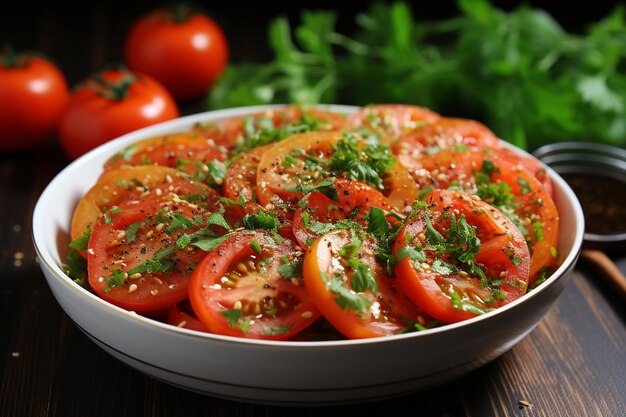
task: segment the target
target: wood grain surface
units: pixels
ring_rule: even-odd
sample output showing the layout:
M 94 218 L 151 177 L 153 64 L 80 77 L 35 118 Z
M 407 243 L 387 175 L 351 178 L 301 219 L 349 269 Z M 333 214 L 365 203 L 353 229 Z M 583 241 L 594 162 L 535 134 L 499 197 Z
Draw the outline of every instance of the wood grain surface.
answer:
M 456 381 L 425 391 L 389 400 L 360 405 L 324 408 L 294 408 L 244 404 L 196 394 L 165 384 L 134 370 L 105 353 L 80 332 L 58 305 L 48 287 L 36 261 L 31 238 L 32 211 L 40 194 L 48 183 L 69 161 L 54 140 L 38 151 L 12 155 L 0 155 L 0 417 L 143 416 L 327 416 L 353 414 L 385 416 L 439 416 L 626 417 L 626 305 L 583 262 L 578 266 L 570 283 L 552 310 L 532 333 L 500 358 Z M 99 4 L 82 11 L 48 7 L 40 14 L 28 14 L 25 6 L 0 13 L 0 42 L 11 42 L 18 49 L 39 49 L 57 60 L 73 84 L 107 63 L 120 59 L 123 35 L 130 22 L 139 14 L 140 5 L 118 10 Z M 234 52 L 235 59 L 262 59 L 265 53 L 249 42 L 251 34 L 264 35 L 266 20 L 244 15 L 237 20 L 232 14 L 223 17 L 231 43 L 239 46 Z M 189 114 L 204 110 L 202 101 L 183 106 L 182 113 Z M 626 271 L 626 256 L 612 256 L 622 272 Z M 246 36 L 239 27 L 249 28 Z

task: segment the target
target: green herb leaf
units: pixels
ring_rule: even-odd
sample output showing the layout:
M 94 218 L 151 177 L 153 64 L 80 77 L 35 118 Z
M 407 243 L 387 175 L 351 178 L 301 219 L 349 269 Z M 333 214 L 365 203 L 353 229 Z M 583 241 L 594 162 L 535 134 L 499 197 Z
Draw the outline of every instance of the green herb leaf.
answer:
M 377 207 L 371 206 L 368 218 L 368 227 L 367 231 L 376 237 L 381 237 L 385 235 L 390 232 L 390 227 L 386 219 L 385 214 L 383 210 Z
M 136 234 L 142 222 L 138 221 L 127 226 L 125 230 L 125 235 L 126 243 L 131 243 L 135 242 L 136 238 Z
M 88 244 L 91 234 L 91 229 L 89 226 L 83 233 L 83 234 L 71 242 L 70 241 L 69 247 L 76 250 L 87 250 L 88 248 Z
M 227 321 L 230 328 L 234 328 L 237 324 L 237 323 L 242 317 L 242 313 L 240 309 L 228 309 L 221 311 L 220 314 L 225 317 Z

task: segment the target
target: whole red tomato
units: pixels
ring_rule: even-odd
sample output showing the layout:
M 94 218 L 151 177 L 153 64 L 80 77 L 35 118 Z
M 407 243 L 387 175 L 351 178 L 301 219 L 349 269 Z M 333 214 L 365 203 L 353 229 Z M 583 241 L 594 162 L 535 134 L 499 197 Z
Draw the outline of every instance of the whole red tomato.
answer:
M 59 127 L 59 136 L 61 144 L 68 156 L 74 159 L 94 148 L 114 138 L 143 127 L 178 117 L 179 111 L 173 98 L 163 86 L 149 76 L 124 69 L 107 69 L 90 77 L 74 92 L 61 116 Z
M 227 41 L 220 27 L 206 15 L 191 10 L 184 6 L 176 6 L 169 9 L 159 9 L 141 17 L 132 25 L 125 42 L 124 56 L 126 63 L 131 69 L 145 73 L 153 77 L 163 84 L 177 100 L 185 101 L 200 97 L 206 93 L 227 65 L 228 57 Z
M 0 152 L 15 151 L 21 151 L 34 148 L 51 138 L 55 133 L 61 112 L 66 103 L 69 96 L 68 84 L 60 70 L 48 60 L 40 56 L 22 53 L 18 54 L 8 50 L 0 53 Z

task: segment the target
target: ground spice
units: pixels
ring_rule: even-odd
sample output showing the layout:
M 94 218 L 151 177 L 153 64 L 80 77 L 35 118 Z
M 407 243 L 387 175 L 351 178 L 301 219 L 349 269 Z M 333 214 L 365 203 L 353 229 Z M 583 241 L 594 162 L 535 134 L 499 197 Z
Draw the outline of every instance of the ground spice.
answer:
M 563 173 L 561 175 L 571 187 L 580 201 L 584 214 L 587 233 L 602 234 L 617 234 L 626 232 L 626 183 L 612 177 L 589 173 Z

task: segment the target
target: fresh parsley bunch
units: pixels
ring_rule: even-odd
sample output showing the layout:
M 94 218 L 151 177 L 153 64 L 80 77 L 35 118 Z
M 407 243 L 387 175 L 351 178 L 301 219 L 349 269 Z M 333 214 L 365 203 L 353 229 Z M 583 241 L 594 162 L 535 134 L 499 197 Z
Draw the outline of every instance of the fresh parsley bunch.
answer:
M 618 7 L 603 20 L 594 24 L 582 35 L 568 33 L 545 11 L 524 6 L 508 12 L 497 9 L 486 0 L 458 0 L 460 16 L 436 22 L 425 22 L 414 18 L 408 5 L 402 2 L 393 4 L 375 3 L 366 13 L 355 16 L 360 29 L 352 37 L 338 32 L 335 25 L 336 15 L 331 12 L 303 12 L 301 24 L 292 31 L 286 18 L 278 18 L 270 25 L 270 43 L 276 58 L 268 64 L 244 64 L 231 66 L 221 79 L 209 98 L 209 108 L 272 103 L 346 103 L 360 105 L 375 103 L 411 103 L 428 107 L 447 115 L 479 119 L 488 125 L 501 137 L 523 148 L 532 149 L 544 144 L 564 140 L 593 140 L 624 146 L 626 142 L 626 23 L 623 7 Z

